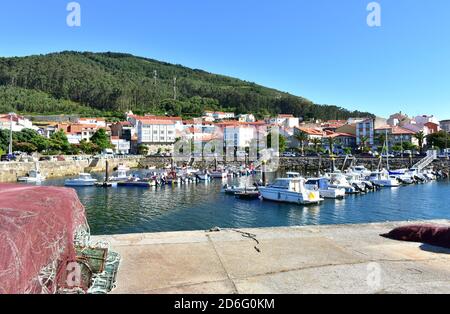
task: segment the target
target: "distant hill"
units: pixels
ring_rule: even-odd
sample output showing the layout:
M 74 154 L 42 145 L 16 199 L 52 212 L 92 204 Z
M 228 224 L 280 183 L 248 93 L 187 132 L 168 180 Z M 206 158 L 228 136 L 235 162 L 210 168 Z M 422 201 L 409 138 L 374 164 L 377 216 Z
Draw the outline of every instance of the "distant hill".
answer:
M 91 114 L 116 115 L 130 109 L 138 113 L 148 113 L 178 115 L 186 117 L 199 116 L 206 110 L 233 111 L 237 113 L 256 113 L 259 117 L 281 113 L 291 113 L 305 118 L 334 119 L 343 119 L 353 116 L 360 117 L 373 115 L 365 112 L 352 112 L 337 106 L 317 105 L 306 99 L 238 79 L 140 57 L 119 53 L 63 52 L 36 56 L 9 58 L 0 58 L 0 112 L 14 111 L 26 114 L 75 114 L 87 115 Z M 176 76 L 177 101 L 174 100 L 174 80 Z

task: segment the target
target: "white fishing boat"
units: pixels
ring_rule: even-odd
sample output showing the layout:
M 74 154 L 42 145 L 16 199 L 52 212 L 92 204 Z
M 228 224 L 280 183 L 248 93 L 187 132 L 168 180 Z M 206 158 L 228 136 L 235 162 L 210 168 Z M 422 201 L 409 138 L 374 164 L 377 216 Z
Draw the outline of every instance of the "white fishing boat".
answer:
M 397 187 L 401 185 L 401 184 L 398 179 L 394 176 L 390 176 L 388 171 L 383 170 L 385 171 L 380 171 L 372 172 L 369 178 L 370 181 L 374 184 L 378 186 L 385 187 Z
M 235 195 L 236 193 L 240 193 L 248 191 L 248 192 L 257 191 L 258 189 L 254 186 L 247 186 L 249 187 L 241 186 L 230 186 L 227 184 L 222 188 L 222 192 L 226 194 Z
M 360 175 L 361 178 L 364 178 L 370 176 L 371 172 L 371 171 L 366 168 L 366 167 L 362 165 L 360 165 L 351 167 L 350 168 L 347 172 L 350 173 L 352 173 Z
M 393 170 L 389 171 L 389 176 L 398 180 L 400 183 L 409 185 L 415 183 L 415 181 L 414 177 L 411 172 L 407 169 L 400 169 L 396 170 Z
M 196 176 L 200 181 L 210 181 L 211 178 L 208 172 L 198 172 L 197 171 Z
M 80 173 L 78 178 L 74 179 L 69 179 L 65 181 L 65 186 L 74 186 L 72 187 L 81 186 L 94 186 L 97 182 L 97 180 L 93 178 L 92 177 L 90 174 L 84 173 Z
M 326 178 L 311 178 L 306 181 L 305 186 L 308 189 L 312 190 L 319 191 L 320 195 L 320 197 L 328 199 L 342 199 L 345 197 L 346 193 L 345 189 L 331 188 L 329 185 L 329 180 Z
M 127 173 L 130 169 L 127 167 L 123 167 L 119 166 L 117 171 L 117 175 L 109 178 L 109 181 L 115 182 L 120 181 L 124 181 L 129 179 L 130 177 Z
M 216 171 L 211 171 L 209 174 L 212 179 L 227 179 L 228 177 L 228 171 L 225 171 L 220 170 Z
M 24 177 L 20 177 L 18 178 L 18 182 L 31 183 L 38 183 L 42 182 L 46 180 L 46 177 L 42 175 L 42 173 L 38 170 L 32 170 Z
M 356 194 L 360 192 L 353 186 L 348 182 L 346 176 L 342 173 L 334 172 L 336 173 L 331 173 L 327 174 L 327 178 L 329 178 L 330 182 L 329 186 L 332 188 L 343 189 L 346 191 L 346 194 Z
M 375 188 L 374 187 L 373 183 L 365 179 L 366 177 L 356 172 L 355 173 L 351 172 L 349 172 L 345 174 L 347 181 L 360 192 L 365 193 L 369 190 L 373 190 Z
M 260 193 L 263 199 L 268 200 L 279 202 L 293 203 L 306 205 L 311 204 L 317 204 L 323 201 L 318 191 L 310 190 L 305 187 L 305 180 L 302 178 L 279 178 L 272 184 L 266 187 L 259 187 Z

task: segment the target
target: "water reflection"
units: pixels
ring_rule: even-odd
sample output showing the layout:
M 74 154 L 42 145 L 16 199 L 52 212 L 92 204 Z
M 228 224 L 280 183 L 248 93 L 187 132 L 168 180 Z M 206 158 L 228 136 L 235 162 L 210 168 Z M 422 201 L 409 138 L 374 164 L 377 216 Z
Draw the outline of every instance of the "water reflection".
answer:
M 81 201 L 85 206 L 93 234 L 105 234 L 193 230 L 206 230 L 216 226 L 224 228 L 267 227 L 307 225 L 361 223 L 406 220 L 439 219 L 450 219 L 450 211 L 448 206 L 450 198 L 448 181 L 389 189 L 385 189 L 365 195 L 349 196 L 343 200 L 327 200 L 320 206 L 301 206 L 293 204 L 283 204 L 265 201 L 243 201 L 220 192 L 224 182 L 214 181 L 210 183 L 203 183 L 181 186 L 146 189 L 140 188 L 101 188 L 89 187 L 76 189 Z M 64 179 L 47 181 L 45 185 L 63 185 Z M 241 184 L 252 184 L 251 178 L 240 178 Z M 272 174 L 270 177 L 271 181 L 276 175 Z M 236 180 L 229 184 L 239 184 Z

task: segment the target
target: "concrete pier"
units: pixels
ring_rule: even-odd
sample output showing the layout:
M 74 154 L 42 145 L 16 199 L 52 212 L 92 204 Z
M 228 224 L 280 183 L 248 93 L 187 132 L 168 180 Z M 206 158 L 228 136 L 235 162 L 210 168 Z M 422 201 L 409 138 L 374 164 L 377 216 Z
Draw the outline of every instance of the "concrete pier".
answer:
M 236 230 L 223 230 L 219 232 L 208 232 L 200 231 L 106 236 L 94 237 L 94 240 L 106 240 L 111 242 L 112 248 L 120 253 L 123 259 L 118 278 L 118 288 L 113 292 L 129 294 L 140 293 L 150 294 L 173 293 L 219 293 L 224 294 L 289 293 L 448 293 L 450 289 L 450 250 L 414 243 L 393 241 L 378 236 L 408 222 L 358 225 L 317 226 Z M 444 225 L 450 225 L 450 221 L 432 221 Z

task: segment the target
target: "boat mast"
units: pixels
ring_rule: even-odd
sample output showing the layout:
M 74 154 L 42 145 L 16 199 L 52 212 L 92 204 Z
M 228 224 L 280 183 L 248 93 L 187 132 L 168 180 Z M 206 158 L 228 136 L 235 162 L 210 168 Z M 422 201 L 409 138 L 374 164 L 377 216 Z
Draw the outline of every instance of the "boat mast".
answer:
M 386 153 L 387 169 L 389 172 L 389 151 L 388 134 L 388 129 L 386 129 L 385 132 L 385 141 Z

